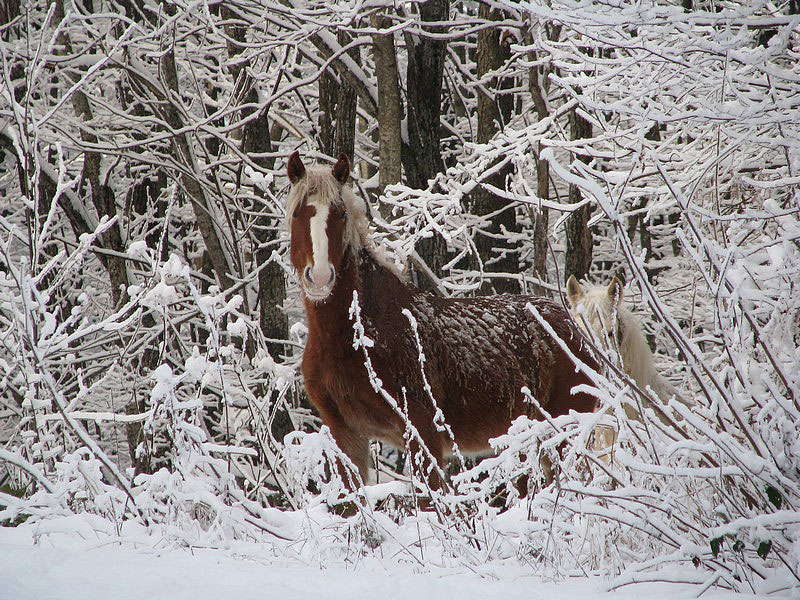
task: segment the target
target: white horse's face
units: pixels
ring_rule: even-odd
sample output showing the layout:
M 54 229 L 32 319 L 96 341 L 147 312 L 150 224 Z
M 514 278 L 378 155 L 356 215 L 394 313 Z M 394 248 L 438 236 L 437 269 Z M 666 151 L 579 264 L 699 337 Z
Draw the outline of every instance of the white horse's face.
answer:
M 588 334 L 598 340 L 608 350 L 612 349 L 618 350 L 621 339 L 622 330 L 619 319 L 618 309 L 621 303 L 623 294 L 622 285 L 615 276 L 607 287 L 592 287 L 585 290 L 572 275 L 567 284 L 567 295 L 573 317 L 582 329 Z

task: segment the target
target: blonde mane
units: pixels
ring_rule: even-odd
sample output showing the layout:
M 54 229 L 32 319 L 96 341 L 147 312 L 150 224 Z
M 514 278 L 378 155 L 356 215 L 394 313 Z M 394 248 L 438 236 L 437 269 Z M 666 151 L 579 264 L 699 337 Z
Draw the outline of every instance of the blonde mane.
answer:
M 614 278 L 609 286 L 582 286 L 571 278 L 567 288 L 571 314 L 576 322 L 591 335 L 603 343 L 608 342 L 616 342 L 616 349 L 625 372 L 644 390 L 649 386 L 662 401 L 667 402 L 673 395 L 681 402 L 686 403 L 677 393 L 673 386 L 656 370 L 651 350 L 642 332 L 642 326 L 637 317 L 627 308 L 622 300 L 622 285 Z

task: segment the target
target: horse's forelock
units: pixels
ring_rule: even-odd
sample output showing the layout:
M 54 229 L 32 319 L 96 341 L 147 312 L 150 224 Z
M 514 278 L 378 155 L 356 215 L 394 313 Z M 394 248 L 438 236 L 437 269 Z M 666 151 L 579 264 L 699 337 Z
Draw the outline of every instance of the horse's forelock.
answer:
M 591 287 L 584 291 L 584 295 L 580 303 L 584 308 L 584 312 L 587 318 L 601 318 L 607 321 L 612 317 L 614 307 L 608 296 L 605 292 L 605 288 Z
M 606 288 L 597 286 L 591 286 L 584 289 L 584 293 L 579 303 L 583 308 L 582 314 L 592 328 L 595 329 L 594 334 L 601 334 L 603 331 L 612 326 L 615 319 L 625 327 L 624 321 L 629 320 L 633 315 L 622 305 L 617 306 L 608 295 Z M 582 320 L 578 317 L 578 321 Z

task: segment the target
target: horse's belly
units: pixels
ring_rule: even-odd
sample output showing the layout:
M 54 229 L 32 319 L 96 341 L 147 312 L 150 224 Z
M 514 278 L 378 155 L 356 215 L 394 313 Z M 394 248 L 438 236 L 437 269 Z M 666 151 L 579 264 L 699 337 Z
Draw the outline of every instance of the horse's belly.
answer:
M 339 389 L 334 391 L 332 395 L 342 417 L 349 426 L 356 429 L 362 434 L 374 439 L 384 439 L 388 436 L 395 436 L 396 432 L 402 431 L 400 418 L 395 412 L 387 401 L 379 397 L 372 391 L 357 390 L 352 388 L 345 390 Z
M 445 410 L 445 416 L 452 430 L 461 451 L 468 454 L 478 456 L 492 453 L 488 440 L 506 434 L 512 421 L 518 417 L 532 413 L 532 407 L 525 402 L 518 388 L 515 394 L 511 389 L 501 396 L 486 393 L 448 399 L 449 410 Z

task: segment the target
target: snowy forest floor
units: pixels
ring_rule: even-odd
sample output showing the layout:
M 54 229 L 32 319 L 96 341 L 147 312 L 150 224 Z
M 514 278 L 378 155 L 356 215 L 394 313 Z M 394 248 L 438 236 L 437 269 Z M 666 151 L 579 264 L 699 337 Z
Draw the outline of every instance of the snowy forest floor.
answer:
M 361 559 L 355 565 L 338 562 L 330 565 L 305 563 L 300 560 L 276 556 L 269 544 L 239 541 L 226 548 L 182 549 L 165 546 L 155 538 L 101 539 L 77 517 L 69 517 L 42 529 L 42 524 L 0 529 L 0 598 L 7 600 L 123 600 L 144 598 L 178 600 L 269 598 L 288 600 L 311 598 L 349 599 L 376 598 L 387 600 L 413 597 L 419 599 L 481 599 L 485 598 L 563 600 L 568 598 L 630 600 L 644 598 L 652 600 L 695 598 L 700 590 L 698 586 L 668 583 L 637 584 L 610 592 L 606 581 L 598 578 L 571 578 L 564 581 L 551 581 L 532 576 L 521 567 L 488 566 L 483 574 L 453 569 L 422 569 L 417 565 L 402 566 L 393 560 Z M 740 595 L 712 588 L 701 596 L 705 599 L 729 599 Z

